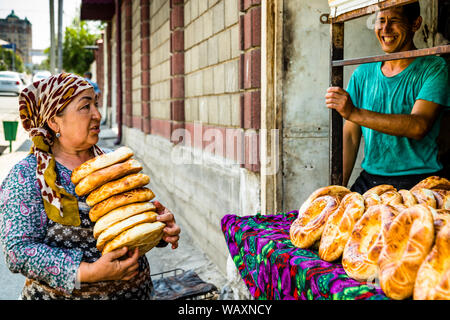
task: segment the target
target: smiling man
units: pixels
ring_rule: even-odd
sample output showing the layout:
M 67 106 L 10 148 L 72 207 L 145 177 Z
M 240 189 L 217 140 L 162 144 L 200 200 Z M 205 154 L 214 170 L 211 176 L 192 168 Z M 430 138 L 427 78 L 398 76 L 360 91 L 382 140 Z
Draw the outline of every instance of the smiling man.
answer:
M 443 175 L 442 165 L 438 160 L 438 147 L 436 140 L 439 133 L 443 107 L 450 106 L 447 64 L 443 58 L 436 56 L 422 57 L 371 63 L 360 65 L 352 75 L 346 91 L 339 87 L 329 87 L 326 96 L 326 104 L 328 108 L 337 110 L 345 120 L 343 132 L 343 185 L 347 185 L 356 160 L 362 134 L 365 142 L 364 157 L 362 165 L 363 171 L 350 189 L 362 193 L 376 185 L 389 184 L 399 189 L 409 189 L 422 179 L 431 175 Z M 387 53 L 407 51 L 416 49 L 413 40 L 415 32 L 421 27 L 421 20 L 419 2 L 378 12 L 374 31 L 383 51 Z

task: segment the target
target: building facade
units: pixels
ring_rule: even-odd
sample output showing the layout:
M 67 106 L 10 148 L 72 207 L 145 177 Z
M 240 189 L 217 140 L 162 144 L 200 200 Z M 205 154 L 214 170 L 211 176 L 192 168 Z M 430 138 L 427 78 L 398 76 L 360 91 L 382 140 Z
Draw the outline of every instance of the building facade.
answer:
M 202 250 L 226 273 L 228 261 L 228 251 L 220 225 L 221 218 L 227 214 L 245 215 L 272 214 L 298 209 L 312 191 L 329 183 L 330 117 L 325 105 L 325 93 L 329 85 L 330 49 L 330 25 L 321 22 L 320 15 L 331 12 L 327 1 L 275 0 L 82 0 L 81 18 L 108 21 L 96 55 L 97 80 L 103 87 L 103 114 L 109 126 L 116 128 L 121 142 L 131 147 L 146 166 L 151 178 L 150 186 L 162 203 L 171 209 Z M 345 58 L 380 54 L 381 50 L 373 33 L 373 17 L 366 17 L 345 23 Z M 437 0 L 423 0 L 426 30 L 437 32 L 437 11 L 432 10 Z M 431 37 L 419 30 L 417 44 L 424 48 Z M 354 69 L 348 67 L 345 71 L 345 84 Z M 360 169 L 361 154 L 352 180 Z
M 16 51 L 21 57 L 25 65 L 32 65 L 32 58 L 31 54 L 32 46 L 32 25 L 27 18 L 21 19 L 14 13 L 13 9 L 10 14 L 5 18 L 0 20 L 0 39 L 4 40 L 10 43 L 14 43 L 16 46 Z

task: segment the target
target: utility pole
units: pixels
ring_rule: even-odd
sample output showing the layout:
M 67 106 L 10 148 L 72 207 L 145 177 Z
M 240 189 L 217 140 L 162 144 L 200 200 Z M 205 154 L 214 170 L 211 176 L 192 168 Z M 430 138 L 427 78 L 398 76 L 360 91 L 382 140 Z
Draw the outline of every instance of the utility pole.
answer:
M 58 72 L 61 73 L 62 71 L 62 58 L 63 60 L 62 53 L 62 31 L 63 11 L 63 0 L 58 0 Z
M 54 28 L 55 30 L 54 21 L 54 0 L 49 0 L 50 14 L 50 65 L 50 71 L 53 75 L 55 72 L 55 35 Z

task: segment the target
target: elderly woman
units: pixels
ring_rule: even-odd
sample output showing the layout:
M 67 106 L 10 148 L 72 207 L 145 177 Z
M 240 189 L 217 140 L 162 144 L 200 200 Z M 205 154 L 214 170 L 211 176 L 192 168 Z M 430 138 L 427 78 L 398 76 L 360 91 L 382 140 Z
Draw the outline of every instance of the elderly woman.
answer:
M 103 255 L 97 250 L 93 232 L 94 223 L 89 220 L 89 208 L 85 202 L 86 198 L 77 196 L 70 178 L 72 169 L 103 152 L 96 144 L 99 138 L 101 116 L 97 108 L 96 96 L 93 87 L 81 77 L 72 74 L 62 73 L 34 83 L 22 91 L 19 100 L 21 122 L 33 141 L 30 154 L 14 166 L 0 187 L 0 238 L 7 265 L 12 272 L 24 274 L 26 281 L 21 295 L 21 299 L 151 299 L 153 287 L 150 276 L 149 265 L 145 255 L 139 256 L 138 249 L 133 251 L 123 248 Z M 177 248 L 180 230 L 175 223 L 173 214 L 155 200 L 158 211 L 158 220 L 167 224 L 160 247 L 171 243 L 173 249 Z

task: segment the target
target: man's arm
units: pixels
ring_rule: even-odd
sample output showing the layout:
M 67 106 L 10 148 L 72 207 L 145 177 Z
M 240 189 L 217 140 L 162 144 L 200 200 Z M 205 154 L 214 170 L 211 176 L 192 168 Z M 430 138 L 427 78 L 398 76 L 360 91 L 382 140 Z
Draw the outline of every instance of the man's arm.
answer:
M 433 125 L 435 120 L 439 113 L 441 106 L 433 102 L 422 100 L 416 101 L 410 114 L 384 114 L 358 108 L 354 106 L 348 93 L 340 87 L 332 87 L 327 90 L 326 99 L 327 107 L 338 111 L 344 119 L 348 120 L 356 124 L 387 134 L 397 136 L 402 136 L 418 140 L 422 139 L 429 131 Z
M 361 134 L 361 130 L 360 126 L 350 121 L 345 121 L 343 128 L 343 186 L 347 186 L 350 177 L 353 170 L 354 166 L 357 156 L 360 144 Z

